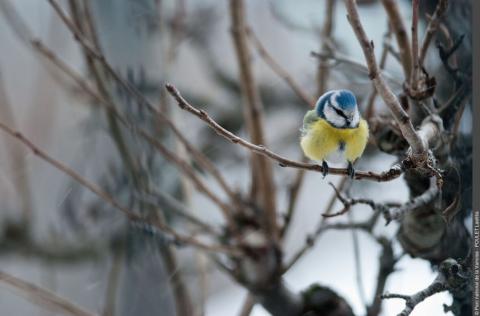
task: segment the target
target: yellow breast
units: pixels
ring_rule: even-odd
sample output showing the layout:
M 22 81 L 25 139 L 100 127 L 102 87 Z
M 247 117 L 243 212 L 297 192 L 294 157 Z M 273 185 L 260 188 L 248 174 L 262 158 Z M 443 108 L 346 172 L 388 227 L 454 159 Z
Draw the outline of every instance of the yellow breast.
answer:
M 348 161 L 353 162 L 362 155 L 367 143 L 369 134 L 368 125 L 364 119 L 361 119 L 358 128 L 344 129 L 336 128 L 331 125 L 324 119 L 319 119 L 308 126 L 307 131 L 301 139 L 301 146 L 306 156 L 312 160 L 319 161 L 325 160 L 328 156 L 339 149 L 340 144 L 344 144 L 345 157 Z

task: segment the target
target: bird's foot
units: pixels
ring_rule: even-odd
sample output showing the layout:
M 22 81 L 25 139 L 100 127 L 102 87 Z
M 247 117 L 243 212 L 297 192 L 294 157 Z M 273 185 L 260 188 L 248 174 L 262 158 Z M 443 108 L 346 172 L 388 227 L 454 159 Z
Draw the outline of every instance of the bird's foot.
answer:
M 352 179 L 354 179 L 355 175 L 355 170 L 353 166 L 352 162 L 349 161 L 348 164 L 347 170 L 348 176 Z
M 329 167 L 326 161 L 322 161 L 322 165 L 323 173 L 322 171 L 323 177 L 324 178 L 328 175 L 329 169 Z

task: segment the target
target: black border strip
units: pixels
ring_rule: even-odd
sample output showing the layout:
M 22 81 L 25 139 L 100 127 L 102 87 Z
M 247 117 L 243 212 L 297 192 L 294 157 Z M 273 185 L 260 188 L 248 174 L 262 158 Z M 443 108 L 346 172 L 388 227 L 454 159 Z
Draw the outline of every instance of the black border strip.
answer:
M 473 196 L 473 207 L 472 211 L 474 240 L 473 245 L 473 258 L 472 262 L 473 268 L 473 282 L 474 286 L 473 291 L 472 314 L 476 316 L 480 316 L 480 228 L 480 168 L 479 164 L 480 154 L 480 130 L 479 126 L 480 122 L 480 65 L 479 61 L 480 57 L 480 37 L 478 33 L 480 29 L 480 0 L 471 0 L 473 7 L 472 21 L 473 61 L 472 63 L 473 67 L 473 122 L 472 130 L 473 138 L 473 188 L 472 192 Z

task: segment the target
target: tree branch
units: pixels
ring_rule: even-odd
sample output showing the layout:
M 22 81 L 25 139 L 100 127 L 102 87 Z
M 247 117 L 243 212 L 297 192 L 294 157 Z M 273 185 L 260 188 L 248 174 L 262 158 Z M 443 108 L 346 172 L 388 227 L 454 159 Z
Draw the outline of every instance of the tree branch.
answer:
M 113 102 L 103 97 L 93 89 L 78 74 L 62 61 L 50 50 L 39 41 L 32 41 L 33 46 L 37 51 L 43 55 L 68 76 L 74 80 L 78 85 L 81 88 L 101 105 L 106 107 L 115 117 L 131 131 L 137 134 L 144 139 L 163 155 L 168 160 L 179 168 L 178 169 L 190 178 L 200 192 L 204 194 L 219 207 L 228 221 L 230 218 L 230 207 L 225 204 L 218 196 L 211 191 L 197 175 L 194 169 L 186 162 L 165 147 L 158 139 L 154 137 L 121 114 L 117 109 Z M 204 160 L 200 157 L 204 155 L 191 148 L 190 144 L 172 123 L 172 127 L 178 132 L 177 136 L 185 141 L 183 143 L 187 148 L 192 149 L 191 153 L 193 157 L 198 158 L 199 163 L 212 173 L 219 183 L 222 188 L 230 195 L 232 199 L 236 199 L 235 194 L 230 189 L 223 178 L 220 173 L 208 159 Z M 208 167 L 204 163 L 213 165 L 213 169 Z M 165 117 L 165 122 L 172 122 Z
M 315 106 L 315 100 L 309 96 L 304 90 L 282 66 L 277 62 L 274 59 L 269 52 L 265 48 L 260 40 L 256 35 L 250 27 L 246 31 L 249 38 L 257 50 L 259 54 L 262 58 L 279 77 L 283 79 L 299 98 L 307 105 L 311 107 Z
M 129 220 L 134 221 L 145 222 L 145 220 L 134 212 L 118 203 L 112 196 L 95 184 L 90 182 L 81 176 L 72 169 L 51 157 L 45 152 L 35 145 L 28 139 L 19 132 L 12 129 L 0 121 L 0 129 L 10 136 L 15 138 L 20 142 L 31 150 L 34 155 L 40 158 L 60 171 L 70 177 L 109 204 L 113 207 L 121 211 Z M 166 225 L 158 223 L 158 220 L 153 226 L 158 227 L 161 231 L 166 233 L 179 242 L 198 247 L 206 251 L 217 252 L 224 252 L 232 254 L 238 253 L 237 251 L 231 248 L 223 246 L 213 246 L 202 243 L 191 237 L 180 235 L 171 228 Z
M 382 299 L 386 299 L 397 298 L 405 300 L 405 308 L 396 316 L 406 316 L 410 315 L 413 310 L 416 306 L 427 298 L 437 293 L 445 291 L 448 289 L 445 277 L 441 272 L 430 285 L 426 288 L 412 295 L 390 294 L 386 293 L 381 296 Z
M 321 32 L 321 40 L 322 44 L 320 49 L 322 53 L 327 54 L 333 49 L 329 44 L 334 45 L 332 39 L 332 33 L 334 25 L 335 15 L 335 10 L 336 0 L 326 0 L 325 3 L 324 17 L 324 21 L 323 26 Z M 320 58 L 318 67 L 317 76 L 317 83 L 318 87 L 317 92 L 318 98 L 326 92 L 328 87 L 327 82 L 329 75 L 329 67 L 327 62 L 327 58 Z
M 252 69 L 249 49 L 247 39 L 247 29 L 245 9 L 243 0 L 230 0 L 231 31 L 239 67 L 242 94 L 244 101 L 244 117 L 249 134 L 253 143 L 258 144 L 265 144 L 265 138 L 263 128 L 263 106 L 256 87 Z M 268 160 L 264 157 L 259 156 L 252 153 L 251 159 L 252 189 L 251 191 L 252 195 L 262 208 L 265 228 L 269 234 L 274 240 L 278 239 L 279 235 L 276 212 L 275 187 L 273 179 L 272 168 Z
M 407 141 L 411 147 L 413 161 L 415 165 L 423 165 L 427 159 L 427 151 L 428 147 L 416 132 L 409 117 L 390 88 L 386 83 L 379 71 L 375 58 L 373 46 L 373 42 L 369 40 L 361 23 L 355 0 L 346 0 L 346 4 L 348 15 L 347 17 L 351 25 L 362 48 L 369 71 L 369 75 L 376 87 L 377 91 L 391 111 L 398 124 L 403 136 Z
M 384 238 L 378 238 L 377 241 L 382 246 L 382 250 L 381 254 L 379 258 L 379 264 L 377 276 L 377 281 L 373 300 L 372 304 L 367 307 L 367 316 L 378 316 L 381 310 L 382 300 L 381 296 L 384 291 L 387 280 L 390 274 L 394 272 L 394 267 L 399 258 L 395 258 L 392 245 L 392 242 Z
M 419 9 L 419 0 L 412 0 L 412 24 L 411 28 L 412 36 L 412 71 L 411 76 L 409 80 L 409 85 L 414 92 L 419 90 L 419 85 L 419 81 L 418 83 L 420 73 L 419 54 L 418 31 Z
M 375 112 L 375 101 L 378 94 L 375 86 L 372 82 L 372 90 L 368 96 L 365 108 L 365 117 L 369 123 Z M 388 55 L 390 51 L 389 49 L 390 45 L 391 37 L 391 27 L 389 24 L 387 33 L 384 36 L 383 46 L 379 64 L 380 70 L 383 71 L 386 65 Z
M 203 153 L 198 150 L 184 137 L 182 132 L 178 128 L 165 114 L 160 111 L 135 88 L 131 84 L 124 80 L 119 75 L 108 62 L 103 54 L 97 50 L 81 32 L 76 28 L 74 24 L 63 11 L 55 0 L 48 0 L 52 7 L 74 36 L 75 39 L 88 54 L 99 61 L 103 65 L 105 69 L 121 87 L 138 101 L 138 105 L 144 107 L 152 113 L 162 123 L 166 124 L 185 147 L 205 170 L 209 171 L 219 184 L 229 196 L 232 200 L 236 200 L 236 196 L 214 164 Z M 39 40 L 35 40 L 31 43 L 44 54 L 48 58 L 55 63 L 55 55 L 38 41 Z M 81 88 L 98 100 L 97 97 L 101 97 L 100 102 L 103 98 L 99 95 L 95 96 L 91 94 L 91 90 L 86 88 L 88 85 L 81 84 L 81 80 L 76 79 L 72 72 L 66 71 L 69 67 L 64 64 L 64 68 L 56 64 L 78 83 Z M 105 103 L 105 99 L 104 101 L 100 103 Z
M 336 62 L 336 64 L 346 64 L 358 69 L 368 75 L 369 75 L 369 70 L 367 66 L 356 60 L 348 56 L 337 51 L 333 52 L 331 51 L 327 53 L 321 52 L 316 52 L 312 51 L 310 54 L 315 58 L 332 60 Z M 399 86 L 402 86 L 402 82 L 397 78 L 396 78 L 391 74 L 382 70 L 382 74 L 386 80 Z
M 20 279 L 4 272 L 0 271 L 0 282 L 4 283 L 12 287 L 19 292 L 30 301 L 45 308 L 47 308 L 52 311 L 74 316 L 94 316 L 95 314 L 86 311 L 67 300 L 59 296 L 48 290 L 26 281 Z
M 420 66 L 423 66 L 431 41 L 440 24 L 440 20 L 444 15 L 448 7 L 448 0 L 439 0 L 439 1 L 432 17 L 431 17 L 426 29 L 420 53 L 419 62 Z
M 254 152 L 270 158 L 278 162 L 281 167 L 289 167 L 314 171 L 319 172 L 323 172 L 322 166 L 315 164 L 311 164 L 290 160 L 271 151 L 262 145 L 256 145 L 251 143 L 227 130 L 221 126 L 204 111 L 196 108 L 187 102 L 173 85 L 167 83 L 166 88 L 172 96 L 176 99 L 178 106 L 196 116 L 207 124 L 219 135 L 231 142 L 237 144 Z M 355 175 L 355 179 L 360 180 L 365 179 L 380 182 L 389 181 L 399 177 L 403 172 L 406 166 L 402 163 L 393 166 L 387 171 L 380 173 L 376 173 L 369 171 L 356 171 Z M 329 174 L 338 175 L 348 175 L 348 170 L 345 168 L 329 168 Z
M 382 0 L 382 3 L 388 16 L 391 27 L 395 35 L 400 52 L 401 64 L 403 68 L 405 79 L 409 80 L 411 75 L 412 69 L 412 59 L 410 45 L 407 32 L 396 0 Z
M 437 197 L 440 192 L 440 190 L 437 184 L 437 181 L 435 177 L 430 178 L 430 188 L 420 195 L 416 197 L 412 200 L 404 204 L 399 207 L 391 209 L 383 213 L 388 225 L 392 220 L 398 220 L 402 219 L 405 214 L 412 211 L 433 201 Z

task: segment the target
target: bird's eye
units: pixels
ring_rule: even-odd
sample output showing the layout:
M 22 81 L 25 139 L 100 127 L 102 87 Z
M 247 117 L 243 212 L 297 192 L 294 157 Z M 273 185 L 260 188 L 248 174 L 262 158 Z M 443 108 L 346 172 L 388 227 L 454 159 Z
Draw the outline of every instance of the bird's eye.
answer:
M 341 110 L 334 108 L 335 111 L 338 115 L 343 116 L 343 112 Z

